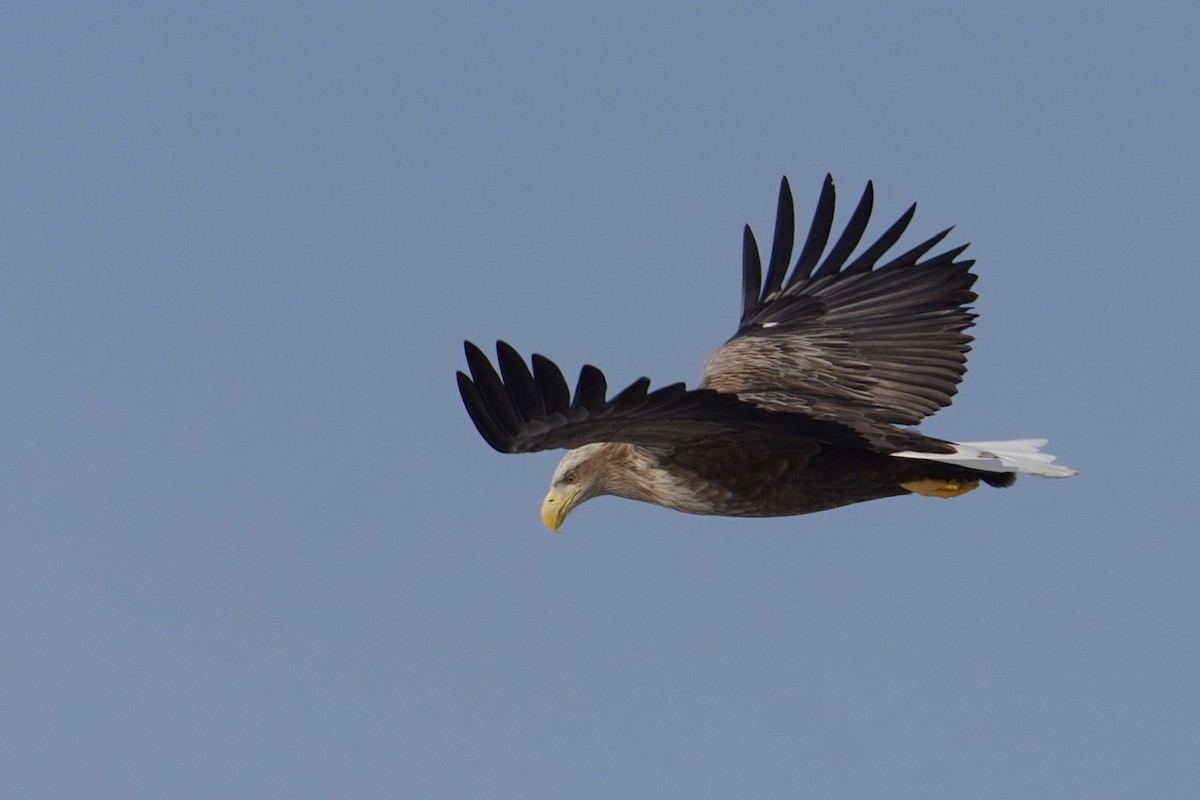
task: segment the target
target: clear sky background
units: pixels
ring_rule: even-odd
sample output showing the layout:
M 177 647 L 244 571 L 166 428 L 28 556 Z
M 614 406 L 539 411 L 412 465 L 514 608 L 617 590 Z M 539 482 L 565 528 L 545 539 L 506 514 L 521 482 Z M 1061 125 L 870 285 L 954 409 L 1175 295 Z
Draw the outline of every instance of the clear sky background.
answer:
M 1200 528 L 1196 521 L 1200 187 L 1200 8 L 1194 3 L 837 3 L 689 4 L 295 3 L 13 3 L 0 9 L 0 375 L 0 796 L 16 798 L 1191 798 L 1200 796 Z M 918 200 L 909 244 L 950 225 L 978 262 L 978 338 L 962 394 L 924 430 L 953 439 L 1041 437 L 1080 477 L 976 492 L 952 501 L 902 497 L 805 517 L 762 520 L 703 519 L 609 498 L 584 505 L 554 537 L 536 515 L 558 455 L 499 456 L 476 435 L 453 386 L 464 338 L 546 353 L 571 374 L 590 361 L 619 385 L 638 377 L 695 382 L 705 355 L 735 331 L 743 223 L 769 238 L 779 177 L 787 173 L 806 217 L 827 171 L 841 189 L 839 225 L 868 178 L 877 182 L 875 233 Z

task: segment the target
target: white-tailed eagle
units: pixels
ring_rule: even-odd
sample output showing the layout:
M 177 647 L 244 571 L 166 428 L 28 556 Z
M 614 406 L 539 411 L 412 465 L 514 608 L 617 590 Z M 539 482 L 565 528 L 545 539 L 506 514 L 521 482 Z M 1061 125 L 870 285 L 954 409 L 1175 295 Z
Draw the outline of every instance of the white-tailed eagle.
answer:
M 910 427 L 950 403 L 964 372 L 973 321 L 973 260 L 959 260 L 967 245 L 927 257 L 949 229 L 894 257 L 888 255 L 914 216 L 915 203 L 873 243 L 852 258 L 865 231 L 874 202 L 870 182 L 844 230 L 828 251 L 836 199 L 832 178 L 827 175 L 807 237 L 793 265 L 794 209 L 789 183 L 781 181 L 773 244 L 764 279 L 758 247 L 749 226 L 744 229 L 742 311 L 738 332 L 707 359 L 698 388 L 689 390 L 681 382 L 652 391 L 643 377 L 609 399 L 604 375 L 590 364 L 582 368 L 573 395 L 558 366 L 535 353 L 529 364 L 507 343 L 497 342 L 498 372 L 478 346 L 464 343 L 470 375 L 458 372 L 458 385 L 466 408 L 484 440 L 501 453 L 520 453 L 568 447 L 541 508 L 544 523 L 556 532 L 572 508 L 598 495 L 615 495 L 695 514 L 759 517 L 803 514 L 858 502 L 906 494 L 953 498 L 979 486 L 1010 487 L 1019 472 L 1063 478 L 1075 473 L 1039 451 L 1044 439 L 959 443 L 928 437 Z

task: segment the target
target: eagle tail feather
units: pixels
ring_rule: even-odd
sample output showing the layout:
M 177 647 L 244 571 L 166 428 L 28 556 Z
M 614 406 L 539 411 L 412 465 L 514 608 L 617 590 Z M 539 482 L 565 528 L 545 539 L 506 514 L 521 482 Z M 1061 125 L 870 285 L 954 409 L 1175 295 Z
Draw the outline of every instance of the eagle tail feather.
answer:
M 953 453 L 944 454 L 907 451 L 892 453 L 897 457 L 943 462 L 988 472 L 1019 472 L 1049 478 L 1065 478 L 1077 474 L 1077 470 L 1055 463 L 1056 457 L 1039 449 L 1047 443 L 1047 439 L 1022 439 L 1018 440 L 980 442 L 951 442 L 955 449 Z

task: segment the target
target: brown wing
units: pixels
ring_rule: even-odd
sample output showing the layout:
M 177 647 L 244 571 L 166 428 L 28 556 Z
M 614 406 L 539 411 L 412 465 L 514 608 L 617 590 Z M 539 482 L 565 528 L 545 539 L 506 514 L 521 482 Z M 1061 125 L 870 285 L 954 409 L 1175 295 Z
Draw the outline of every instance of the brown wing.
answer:
M 881 266 L 877 263 L 899 239 L 915 213 L 915 204 L 857 258 L 849 259 L 865 232 L 874 201 L 870 182 L 842 234 L 822 261 L 832 228 L 835 194 L 832 178 L 827 175 L 808 234 L 791 274 L 787 275 L 794 239 L 794 207 L 788 181 L 782 180 L 773 244 L 765 282 L 758 248 L 749 226 L 745 227 L 743 255 L 743 305 L 739 332 L 707 359 L 700 387 L 733 394 L 764 408 L 800 412 L 864 429 L 883 424 L 914 424 L 950 402 L 964 373 L 971 337 L 963 332 L 974 323 L 967 304 L 974 302 L 972 260 L 955 261 L 967 245 L 919 260 L 949 233 L 949 228 Z

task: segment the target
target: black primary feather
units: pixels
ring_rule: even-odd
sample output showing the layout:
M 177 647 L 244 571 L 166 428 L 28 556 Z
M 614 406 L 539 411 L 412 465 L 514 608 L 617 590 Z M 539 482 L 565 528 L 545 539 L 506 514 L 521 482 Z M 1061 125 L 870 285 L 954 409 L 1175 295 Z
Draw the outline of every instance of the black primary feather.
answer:
M 832 176 L 827 173 L 806 239 L 788 282 L 788 287 L 807 280 L 820 258 L 828 241 L 832 229 L 836 200 L 836 192 Z M 764 296 L 763 301 L 767 301 L 770 297 Z
M 794 244 L 795 227 L 794 218 L 794 205 L 789 183 L 785 176 L 781 181 L 777 209 L 777 214 L 771 254 L 766 280 L 762 290 L 762 297 L 765 298 L 781 289 L 787 272 Z
M 874 191 L 872 182 L 868 182 L 863 194 L 844 231 L 824 261 L 813 276 L 814 279 L 836 274 L 859 243 L 866 229 L 873 206 Z

